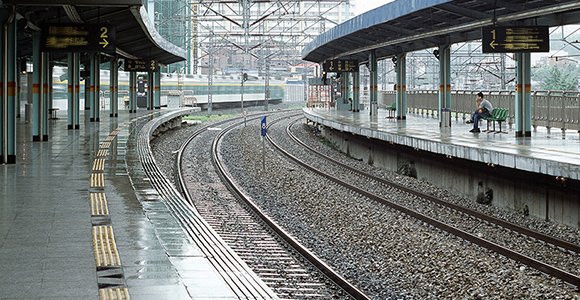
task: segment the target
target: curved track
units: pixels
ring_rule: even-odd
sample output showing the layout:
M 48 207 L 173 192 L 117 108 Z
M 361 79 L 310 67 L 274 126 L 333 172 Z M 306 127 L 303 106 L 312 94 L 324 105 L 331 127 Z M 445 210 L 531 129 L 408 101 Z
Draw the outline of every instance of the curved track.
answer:
M 376 201 L 466 240 L 519 262 L 576 286 L 580 286 L 580 279 L 577 268 L 566 270 L 559 266 L 555 261 L 547 262 L 522 254 L 508 246 L 501 245 L 497 242 L 483 238 L 466 227 L 456 226 L 462 220 L 455 217 L 444 220 L 440 217 L 434 217 L 414 209 L 409 208 L 368 189 L 369 181 L 385 186 L 390 189 L 394 188 L 405 192 L 411 197 L 416 197 L 432 206 L 441 207 L 455 212 L 454 215 L 464 215 L 466 219 L 478 219 L 477 224 L 484 224 L 495 230 L 500 227 L 524 237 L 527 243 L 548 247 L 552 251 L 568 257 L 567 260 L 574 261 L 580 252 L 580 246 L 517 225 L 504 220 L 498 219 L 464 207 L 453 204 L 447 201 L 371 175 L 349 166 L 323 154 L 302 142 L 292 134 L 290 127 L 300 119 L 295 119 L 285 130 L 292 140 L 336 167 L 365 178 L 365 186 L 353 184 L 341 180 L 337 172 L 330 173 L 330 168 L 322 168 L 326 171 L 321 171 L 319 166 L 315 167 L 285 150 L 280 146 L 268 135 L 268 139 L 277 150 L 301 166 L 334 182 Z
M 367 296 L 339 275 L 291 236 L 274 221 L 266 215 L 262 211 L 238 186 L 232 178 L 220 158 L 219 150 L 220 146 L 220 139 L 230 130 L 245 123 L 243 121 L 233 123 L 219 132 L 213 140 L 211 151 L 211 157 L 216 170 L 232 194 L 251 210 L 251 214 L 244 208 L 231 202 L 221 208 L 197 207 L 204 217 L 228 243 L 280 297 L 294 299 L 343 299 L 347 298 L 362 299 L 369 299 Z M 183 174 L 185 171 L 181 163 L 185 151 L 195 138 L 207 132 L 210 127 L 206 126 L 193 134 L 182 146 L 178 152 L 177 165 L 177 180 L 182 191 L 188 201 L 197 206 L 204 206 L 191 199 Z M 210 126 L 224 125 L 233 121 L 229 119 Z M 219 230 L 227 223 L 226 227 L 237 227 L 234 232 L 228 229 Z M 250 115 L 247 120 L 258 119 L 258 115 Z M 323 274 L 314 274 L 312 265 Z M 255 215 L 262 221 L 255 222 Z M 267 229 L 263 228 L 263 224 L 267 224 Z M 325 283 L 330 280 L 332 284 Z M 276 236 L 272 237 L 272 231 Z

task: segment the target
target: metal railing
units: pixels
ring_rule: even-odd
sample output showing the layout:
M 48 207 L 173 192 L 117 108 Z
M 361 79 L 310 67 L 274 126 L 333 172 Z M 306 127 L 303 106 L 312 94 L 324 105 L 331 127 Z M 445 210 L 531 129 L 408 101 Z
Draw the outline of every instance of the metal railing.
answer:
M 580 93 L 575 91 L 533 91 L 531 95 L 531 119 L 533 127 L 542 126 L 548 128 L 559 128 L 563 130 L 573 130 L 580 131 Z M 407 91 L 407 112 L 412 113 L 434 115 L 438 115 L 439 92 L 435 90 L 426 90 L 422 91 Z M 457 120 L 460 118 L 465 119 L 469 118 L 475 109 L 475 99 L 478 91 L 454 90 L 451 94 L 451 111 Z M 484 97 L 491 102 L 494 108 L 505 108 L 509 110 L 509 113 L 507 121 L 510 126 L 513 124 L 515 116 L 515 91 L 492 91 L 490 92 L 484 92 Z M 394 91 L 381 91 L 379 98 L 379 106 L 382 107 L 390 106 L 396 100 Z

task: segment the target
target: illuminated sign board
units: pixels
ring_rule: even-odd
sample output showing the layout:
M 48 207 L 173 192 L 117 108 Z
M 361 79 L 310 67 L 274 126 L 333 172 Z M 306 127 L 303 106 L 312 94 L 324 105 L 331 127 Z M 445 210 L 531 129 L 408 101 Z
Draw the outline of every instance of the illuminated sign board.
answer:
M 511 53 L 534 52 L 549 52 L 549 30 L 547 26 L 522 26 L 518 27 L 508 26 L 499 27 L 493 26 L 482 27 L 482 53 Z
M 330 72 L 359 72 L 359 64 L 358 60 L 342 60 L 337 59 L 333 60 L 329 60 L 324 62 L 323 67 L 323 71 Z
M 148 59 L 136 60 L 126 59 L 125 62 L 125 71 L 138 72 L 154 72 L 158 71 L 159 67 L 157 61 L 153 59 Z
M 116 26 L 109 24 L 45 24 L 42 29 L 42 51 L 63 51 L 67 52 L 82 51 L 116 52 Z

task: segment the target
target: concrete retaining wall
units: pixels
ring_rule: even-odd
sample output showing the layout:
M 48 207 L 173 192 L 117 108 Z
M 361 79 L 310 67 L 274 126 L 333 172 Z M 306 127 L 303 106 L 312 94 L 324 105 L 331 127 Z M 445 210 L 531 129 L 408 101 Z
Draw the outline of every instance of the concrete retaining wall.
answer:
M 470 160 L 455 158 L 403 146 L 332 129 L 328 127 L 320 125 L 321 132 L 328 140 L 338 146 L 340 150 L 367 163 L 392 171 L 397 171 L 403 165 L 407 166 L 413 176 L 476 201 L 485 197 L 485 191 L 491 188 L 493 195 L 491 205 L 512 209 L 520 213 L 544 220 L 548 220 L 580 228 L 580 184 L 579 180 L 556 181 L 552 176 L 509 168 L 491 165 Z

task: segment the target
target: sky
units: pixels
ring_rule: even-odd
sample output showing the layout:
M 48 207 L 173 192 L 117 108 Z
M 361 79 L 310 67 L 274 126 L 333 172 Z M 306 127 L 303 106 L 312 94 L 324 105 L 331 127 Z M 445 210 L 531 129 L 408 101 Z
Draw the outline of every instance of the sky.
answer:
M 357 8 L 356 15 L 362 14 L 363 13 L 367 11 L 383 5 L 390 2 L 392 2 L 395 0 L 357 0 L 356 4 Z

